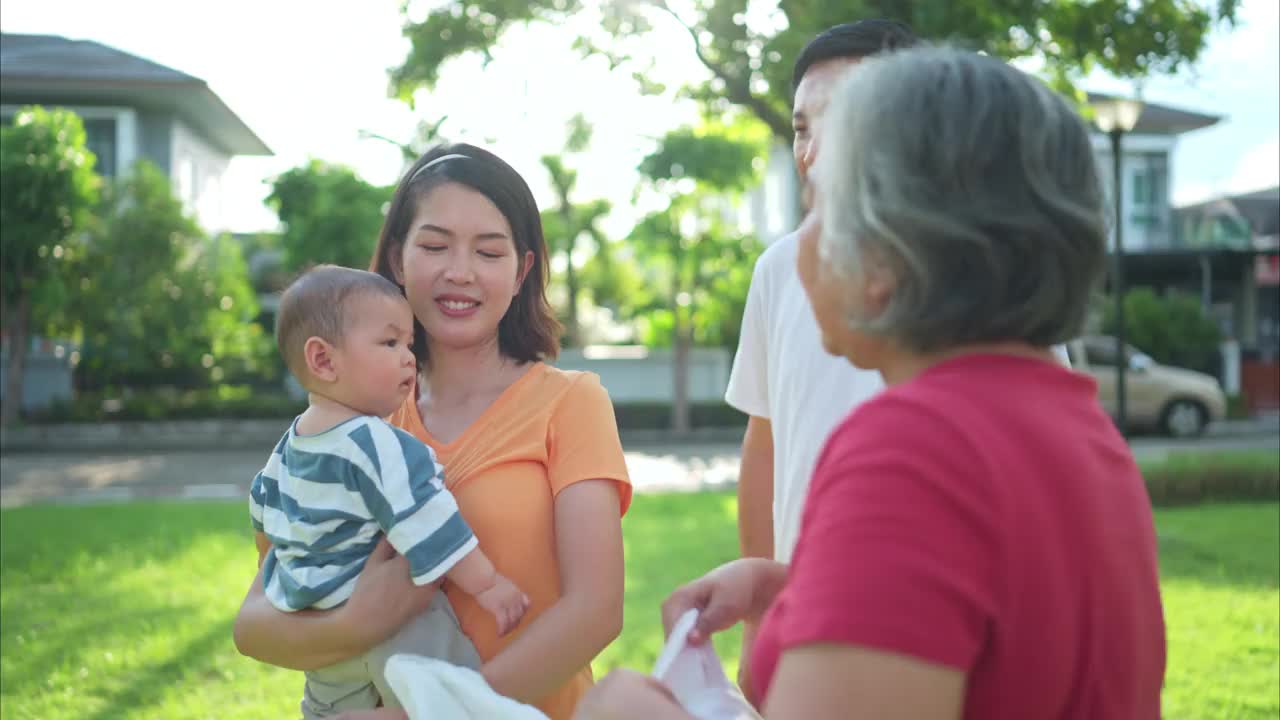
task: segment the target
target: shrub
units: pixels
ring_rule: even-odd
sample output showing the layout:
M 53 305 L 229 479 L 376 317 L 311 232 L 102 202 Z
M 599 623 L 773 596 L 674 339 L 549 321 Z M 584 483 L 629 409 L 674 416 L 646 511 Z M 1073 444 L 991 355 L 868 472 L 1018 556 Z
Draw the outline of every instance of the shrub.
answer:
M 1221 333 L 1215 321 L 1205 313 L 1198 298 L 1187 293 L 1175 292 L 1160 296 L 1152 288 L 1140 287 L 1126 292 L 1124 300 L 1126 338 L 1128 342 L 1161 363 L 1216 374 L 1220 363 L 1219 348 Z M 1116 329 L 1114 307 L 1108 303 L 1104 309 L 1102 332 L 1113 335 Z
M 1280 498 L 1280 457 L 1274 451 L 1256 451 L 1206 453 L 1188 452 L 1174 454 L 1158 462 L 1144 464 L 1142 468 L 1144 480 L 1152 504 L 1158 506 L 1194 504 L 1209 501 L 1242 500 L 1274 501 Z
M 242 419 L 273 418 L 287 419 L 305 410 L 305 402 L 292 398 L 282 390 L 264 390 L 244 385 L 222 385 L 210 388 L 184 389 L 170 387 L 148 388 L 140 391 L 112 389 L 100 392 L 81 393 L 71 402 L 59 403 L 31 418 L 34 422 L 57 423 L 66 422 L 77 423 L 228 418 Z
M 671 425 L 671 404 L 666 402 L 614 402 L 614 408 L 619 430 L 662 430 L 669 429 Z M 745 427 L 748 417 L 724 403 L 696 403 L 691 406 L 691 426 L 695 428 Z

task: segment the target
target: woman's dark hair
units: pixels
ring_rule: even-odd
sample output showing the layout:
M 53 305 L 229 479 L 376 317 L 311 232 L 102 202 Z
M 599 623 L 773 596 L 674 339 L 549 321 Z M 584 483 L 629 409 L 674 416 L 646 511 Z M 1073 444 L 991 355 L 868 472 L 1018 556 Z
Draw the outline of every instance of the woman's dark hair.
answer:
M 815 64 L 834 59 L 862 59 L 884 52 L 915 46 L 919 40 L 906 24 L 897 21 L 880 19 L 866 19 L 829 28 L 812 39 L 801 51 L 794 66 L 792 92 L 798 87 L 808 69 Z
M 395 191 L 369 269 L 396 283 L 404 291 L 393 272 L 392 253 L 401 252 L 420 201 L 436 188 L 447 183 L 459 183 L 484 195 L 499 209 L 511 227 L 517 257 L 523 262 L 526 252 L 533 252 L 532 265 L 498 328 L 499 350 L 504 356 L 521 363 L 555 358 L 558 353 L 561 328 L 546 297 L 546 288 L 549 276 L 548 253 L 536 202 L 528 185 L 512 167 L 492 153 L 472 145 L 457 143 L 437 146 L 428 151 L 406 171 Z M 425 329 L 415 317 L 414 351 L 419 369 L 429 364 Z

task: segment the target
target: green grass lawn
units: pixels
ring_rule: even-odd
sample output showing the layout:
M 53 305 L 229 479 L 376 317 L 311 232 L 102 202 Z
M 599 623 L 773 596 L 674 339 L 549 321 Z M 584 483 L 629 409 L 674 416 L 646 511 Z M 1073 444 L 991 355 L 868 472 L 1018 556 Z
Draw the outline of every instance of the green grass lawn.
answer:
M 0 702 L 6 719 L 229 718 L 294 717 L 301 675 L 264 666 L 238 656 L 230 640 L 232 618 L 254 569 L 254 552 L 242 504 L 145 503 L 94 507 L 41 506 L 0 512 Z M 1220 505 L 1157 511 L 1170 650 L 1165 709 L 1168 718 L 1274 718 L 1280 710 L 1280 592 L 1277 584 L 1280 561 L 1280 504 Z M 598 672 L 619 665 L 649 670 L 662 644 L 658 608 L 669 589 L 736 554 L 735 500 L 724 494 L 638 496 L 625 523 L 628 567 L 626 632 L 595 662 Z M 731 674 L 736 671 L 738 635 L 732 632 L 717 642 Z

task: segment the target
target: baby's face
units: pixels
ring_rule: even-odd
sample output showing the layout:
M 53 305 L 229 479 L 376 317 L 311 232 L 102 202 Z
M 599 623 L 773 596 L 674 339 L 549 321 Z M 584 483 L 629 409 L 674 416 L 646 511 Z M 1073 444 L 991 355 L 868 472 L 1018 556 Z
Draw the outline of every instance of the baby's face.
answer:
M 355 297 L 346 316 L 346 327 L 341 345 L 337 348 L 339 376 L 337 393 L 347 405 L 366 414 L 387 417 L 400 407 L 411 390 L 416 372 L 415 359 L 412 351 L 413 329 L 413 315 L 406 300 L 379 295 Z

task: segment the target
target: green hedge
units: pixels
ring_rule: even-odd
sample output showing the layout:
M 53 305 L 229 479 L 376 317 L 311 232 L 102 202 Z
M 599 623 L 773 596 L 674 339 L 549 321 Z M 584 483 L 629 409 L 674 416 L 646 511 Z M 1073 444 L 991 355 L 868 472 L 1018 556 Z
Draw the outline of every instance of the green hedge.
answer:
M 302 411 L 306 406 L 280 390 L 264 390 L 246 386 L 224 385 L 216 388 L 193 390 L 159 388 L 142 390 L 80 393 L 73 402 L 58 404 L 48 410 L 31 416 L 28 420 L 35 423 L 94 422 L 226 418 L 290 418 Z M 670 428 L 671 408 L 667 403 L 641 402 L 621 402 L 614 405 L 619 428 L 623 430 L 661 430 Z M 741 427 L 746 425 L 746 416 L 723 403 L 694 403 L 691 408 L 691 421 L 694 428 Z
M 662 402 L 614 402 L 614 409 L 619 428 L 623 430 L 662 430 L 671 428 L 671 404 Z M 747 420 L 746 415 L 723 403 L 693 403 L 690 408 L 691 424 L 693 428 L 745 427 Z
M 56 404 L 46 411 L 31 415 L 27 420 L 38 423 L 78 423 L 233 418 L 248 419 L 293 417 L 305 408 L 305 404 L 290 397 L 282 390 L 264 390 L 246 386 L 224 385 L 206 389 L 151 388 L 141 391 L 119 391 L 80 393 L 72 402 Z
M 1160 461 L 1142 464 L 1142 473 L 1152 505 L 1159 506 L 1187 505 L 1211 501 L 1237 501 L 1241 500 L 1268 501 L 1280 500 L 1280 454 L 1269 450 L 1252 451 L 1197 452 L 1191 451 L 1175 453 Z
M 1226 417 L 1229 419 L 1246 419 L 1250 417 L 1250 410 L 1246 399 L 1243 395 L 1237 394 L 1232 394 L 1227 397 L 1227 402 Z

